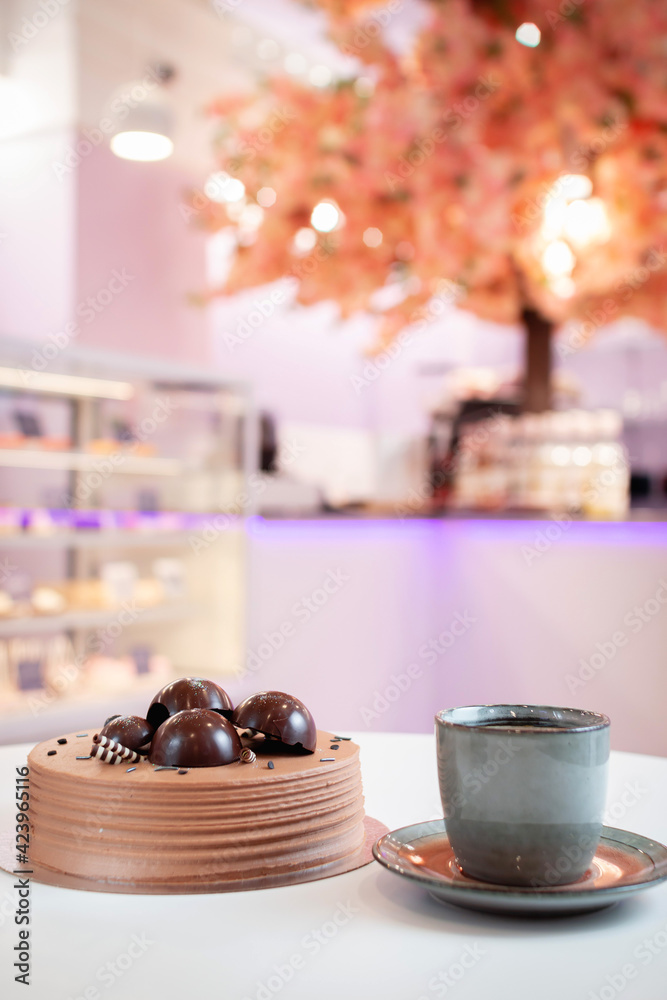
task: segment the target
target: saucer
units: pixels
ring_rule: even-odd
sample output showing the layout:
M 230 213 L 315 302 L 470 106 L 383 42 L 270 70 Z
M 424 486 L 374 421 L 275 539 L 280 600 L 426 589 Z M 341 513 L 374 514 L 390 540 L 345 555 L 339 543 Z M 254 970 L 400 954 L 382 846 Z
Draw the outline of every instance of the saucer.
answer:
M 408 826 L 389 833 L 378 840 L 373 849 L 374 858 L 391 871 L 420 884 L 438 901 L 472 909 L 511 915 L 529 915 L 556 916 L 594 911 L 613 904 L 633 893 L 667 880 L 667 847 L 637 834 L 605 826 L 590 870 L 575 883 L 556 887 L 509 887 L 483 882 L 465 875 L 458 867 L 445 831 L 444 820 L 438 820 Z

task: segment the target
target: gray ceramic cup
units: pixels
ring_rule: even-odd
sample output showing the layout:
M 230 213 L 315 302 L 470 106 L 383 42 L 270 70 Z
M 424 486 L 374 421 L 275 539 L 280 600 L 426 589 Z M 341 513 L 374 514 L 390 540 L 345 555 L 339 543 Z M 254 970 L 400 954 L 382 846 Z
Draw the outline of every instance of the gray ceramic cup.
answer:
M 540 887 L 562 885 L 578 881 L 589 868 L 601 836 L 607 784 L 610 722 L 606 716 L 578 709 L 523 705 L 491 705 L 454 708 L 441 711 L 435 716 L 439 783 L 447 834 L 457 863 L 465 874 L 481 880 L 506 885 Z

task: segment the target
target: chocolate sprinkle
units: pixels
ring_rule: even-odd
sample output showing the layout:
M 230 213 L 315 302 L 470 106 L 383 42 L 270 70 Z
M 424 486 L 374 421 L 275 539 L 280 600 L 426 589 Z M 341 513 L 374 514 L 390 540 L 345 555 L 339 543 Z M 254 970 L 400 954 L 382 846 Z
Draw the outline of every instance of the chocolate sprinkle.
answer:
M 88 737 L 89 734 L 87 733 L 79 733 L 81 734 L 76 734 L 77 738 L 81 738 Z
M 55 750 L 50 750 L 47 755 L 49 756 L 56 755 L 57 751 Z
M 330 750 L 335 750 L 339 749 L 339 745 L 337 744 L 333 744 L 330 746 Z
M 352 737 L 341 737 L 336 735 L 332 737 L 333 740 L 338 741 L 351 741 Z
M 65 738 L 60 738 L 62 739 L 58 739 L 57 742 L 59 745 L 63 745 L 67 744 L 67 739 Z
M 154 771 L 169 770 L 178 770 L 177 766 L 175 765 L 162 765 L 154 767 Z
M 323 762 L 335 761 L 335 758 L 320 758 L 320 761 Z
M 77 756 L 76 759 L 79 760 L 84 760 L 91 759 L 91 755 L 87 755 L 89 756 Z
M 126 773 L 132 772 L 132 771 L 136 770 L 136 766 L 134 766 L 126 769 Z
M 184 775 L 188 773 L 188 770 L 186 769 L 179 769 L 177 773 L 180 775 Z
M 274 769 L 274 762 L 272 761 L 268 761 L 267 766 L 270 769 Z

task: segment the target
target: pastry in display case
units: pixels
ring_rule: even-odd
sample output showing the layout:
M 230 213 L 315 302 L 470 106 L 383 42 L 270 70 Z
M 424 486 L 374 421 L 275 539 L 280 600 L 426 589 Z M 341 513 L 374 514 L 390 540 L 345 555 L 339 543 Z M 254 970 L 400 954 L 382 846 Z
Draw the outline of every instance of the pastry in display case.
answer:
M 629 461 L 626 449 L 621 442 L 622 422 L 620 414 L 610 410 L 589 411 L 573 410 L 516 415 L 498 414 L 463 426 L 452 465 L 454 474 L 453 505 L 460 508 L 490 510 L 515 509 L 561 511 L 597 518 L 624 519 L 629 509 Z

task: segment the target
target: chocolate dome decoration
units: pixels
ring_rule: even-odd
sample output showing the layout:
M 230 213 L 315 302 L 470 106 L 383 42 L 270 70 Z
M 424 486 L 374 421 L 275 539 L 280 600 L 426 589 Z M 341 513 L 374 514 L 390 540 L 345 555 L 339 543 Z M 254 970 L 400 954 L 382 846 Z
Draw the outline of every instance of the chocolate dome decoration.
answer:
M 186 767 L 205 767 L 225 765 L 239 760 L 242 750 L 241 741 L 233 725 L 216 711 L 196 708 L 181 711 L 168 718 L 157 730 L 152 742 L 149 760 L 154 765 Z
M 154 730 L 153 726 L 146 720 L 136 716 L 118 716 L 109 717 L 99 735 L 107 738 L 120 744 L 130 750 L 137 751 L 151 740 Z
M 218 712 L 227 719 L 231 718 L 233 707 L 231 700 L 225 691 L 212 681 L 193 677 L 185 677 L 173 681 L 162 688 L 153 699 L 147 713 L 147 721 L 156 729 L 168 718 L 180 711 L 194 709 L 205 709 Z
M 310 712 L 303 703 L 291 695 L 277 691 L 267 691 L 252 695 L 238 705 L 232 716 L 232 721 L 237 727 L 254 730 L 291 746 L 298 746 L 311 753 L 316 749 L 317 735 L 315 722 Z

